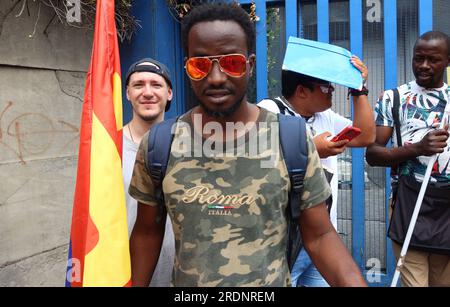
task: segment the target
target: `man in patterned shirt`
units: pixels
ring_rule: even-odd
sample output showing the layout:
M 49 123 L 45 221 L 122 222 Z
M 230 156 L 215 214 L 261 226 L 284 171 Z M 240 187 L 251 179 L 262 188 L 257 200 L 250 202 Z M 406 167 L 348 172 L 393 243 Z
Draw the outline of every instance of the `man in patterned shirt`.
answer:
M 254 26 L 246 12 L 235 4 L 209 4 L 194 8 L 183 21 L 182 36 L 187 57 L 186 70 L 199 105 L 180 117 L 177 122 L 166 174 L 162 183 L 165 208 L 172 221 L 175 236 L 176 256 L 172 282 L 174 286 L 290 286 L 290 276 L 286 258 L 287 228 L 286 210 L 289 196 L 290 182 L 286 166 L 279 149 L 277 116 L 248 102 L 246 96 L 248 82 L 255 64 L 253 49 L 255 38 Z M 308 133 L 308 161 L 300 203 L 302 212 L 299 220 L 304 244 L 320 271 L 331 285 L 346 286 L 361 286 L 365 283 L 356 265 L 330 222 L 324 202 L 330 195 L 330 189 L 325 178 L 315 146 Z M 131 240 L 132 280 L 135 286 L 147 285 L 153 273 L 164 231 L 164 208 L 158 204 L 153 183 L 146 167 L 148 138 L 144 137 L 138 152 L 129 192 L 138 202 L 138 216 Z M 255 148 L 255 141 L 261 141 Z
M 377 131 L 376 142 L 367 149 L 366 158 L 369 165 L 388 166 L 398 169 L 398 185 L 393 201 L 391 222 L 388 234 L 393 241 L 394 252 L 398 258 L 406 233 L 430 157 L 435 154 L 440 154 L 434 165 L 419 215 L 401 273 L 402 286 L 450 286 L 450 171 L 449 164 L 450 154 L 448 142 L 448 115 L 445 111 L 449 100 L 450 87 L 443 81 L 444 73 L 450 59 L 450 41 L 447 35 L 438 31 L 430 31 L 419 37 L 415 44 L 412 65 L 416 80 L 398 87 L 399 99 L 399 115 L 400 131 L 395 133 L 393 112 L 394 102 L 394 90 L 386 91 L 375 107 Z M 384 147 L 392 135 L 394 147 L 390 148 Z M 447 123 L 443 129 L 438 129 L 441 122 Z

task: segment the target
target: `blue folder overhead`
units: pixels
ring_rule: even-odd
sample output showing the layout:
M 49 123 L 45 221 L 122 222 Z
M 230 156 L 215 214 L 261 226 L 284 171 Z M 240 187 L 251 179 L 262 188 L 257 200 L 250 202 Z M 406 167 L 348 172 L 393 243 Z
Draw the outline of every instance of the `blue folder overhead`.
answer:
M 361 89 L 363 85 L 363 80 L 360 71 L 351 64 L 350 59 L 352 55 L 351 52 L 343 48 L 330 44 L 293 37 L 290 37 L 287 46 L 282 69 L 299 73 L 338 84 L 357 89 Z

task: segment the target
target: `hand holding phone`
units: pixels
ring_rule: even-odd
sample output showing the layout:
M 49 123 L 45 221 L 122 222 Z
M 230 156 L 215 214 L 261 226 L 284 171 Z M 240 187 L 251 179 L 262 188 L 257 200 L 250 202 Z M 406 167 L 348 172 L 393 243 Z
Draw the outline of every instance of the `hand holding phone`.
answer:
M 349 126 L 345 128 L 330 140 L 331 142 L 335 142 L 343 140 L 347 140 L 350 141 L 356 137 L 361 133 L 361 129 L 351 126 Z

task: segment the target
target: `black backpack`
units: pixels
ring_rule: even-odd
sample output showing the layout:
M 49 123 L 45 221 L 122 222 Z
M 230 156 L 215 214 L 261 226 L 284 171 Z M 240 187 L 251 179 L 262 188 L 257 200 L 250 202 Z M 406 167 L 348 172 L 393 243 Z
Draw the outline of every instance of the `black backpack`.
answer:
M 289 203 L 287 211 L 288 221 L 288 241 L 286 254 L 288 262 L 289 268 L 291 270 L 303 245 L 301 240 L 301 236 L 298 223 L 300 215 L 300 199 L 303 187 L 303 182 L 306 170 L 308 157 L 308 151 L 306 137 L 306 127 L 305 122 L 301 117 L 287 116 L 282 114 L 278 114 L 280 130 L 280 142 L 283 155 L 289 174 L 291 186 L 289 197 Z M 172 118 L 157 124 L 151 128 L 148 138 L 147 161 L 147 169 L 150 173 L 155 189 L 155 196 L 159 203 L 164 204 L 163 199 L 162 182 L 165 175 L 170 154 L 170 150 L 173 139 L 172 127 L 176 122 L 178 118 Z

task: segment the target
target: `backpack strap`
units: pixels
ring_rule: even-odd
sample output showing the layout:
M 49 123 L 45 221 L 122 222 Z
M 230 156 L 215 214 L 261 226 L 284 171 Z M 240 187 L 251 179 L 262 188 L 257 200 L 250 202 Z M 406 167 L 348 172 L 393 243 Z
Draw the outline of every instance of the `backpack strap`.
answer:
M 308 151 L 306 137 L 306 125 L 304 119 L 300 117 L 288 116 L 282 114 L 278 114 L 280 129 L 280 140 L 284 158 L 289 174 L 291 185 L 291 189 L 289 198 L 291 217 L 296 220 L 297 220 L 300 215 L 300 207 L 299 203 L 303 187 L 303 182 L 306 171 L 308 156 Z
M 303 184 L 306 171 L 308 156 L 306 136 L 306 125 L 304 119 L 300 117 L 289 116 L 278 113 L 280 131 L 279 131 L 281 147 L 283 153 L 283 157 L 287 167 L 289 175 L 291 187 L 289 194 L 289 198 L 287 210 L 287 246 L 286 255 L 290 271 L 292 271 L 297 258 L 303 246 L 299 226 L 298 220 L 300 216 L 300 204 L 301 194 L 303 190 Z
M 393 90 L 393 106 L 392 111 L 394 123 L 395 130 L 396 134 L 398 148 L 402 146 L 402 142 L 400 126 L 399 112 L 400 108 L 400 103 L 399 92 L 397 88 L 396 88 L 394 89 Z
M 295 113 L 293 112 L 287 107 L 278 99 L 267 98 L 270 100 L 274 102 L 277 106 L 279 110 L 280 113 L 284 115 L 288 114 L 292 116 L 295 116 Z
M 148 144 L 146 166 L 149 172 L 155 187 L 155 197 L 160 204 L 162 204 L 164 199 L 162 188 L 162 182 L 165 175 L 170 154 L 171 145 L 173 140 L 172 128 L 178 118 L 172 118 L 156 124 L 152 127 L 148 136 Z
M 397 142 L 397 146 L 400 147 L 402 146 L 402 140 L 400 126 L 400 120 L 399 116 L 400 106 L 400 100 L 398 88 L 395 88 L 391 91 L 393 91 L 393 103 L 392 112 Z M 397 182 L 392 181 L 391 185 L 392 193 L 392 207 L 395 203 L 396 197 L 397 197 L 398 185 L 398 179 L 397 177 Z M 401 164 L 400 163 L 397 167 L 393 168 L 391 168 L 391 176 L 393 175 L 398 177 L 400 173 L 400 168 Z

